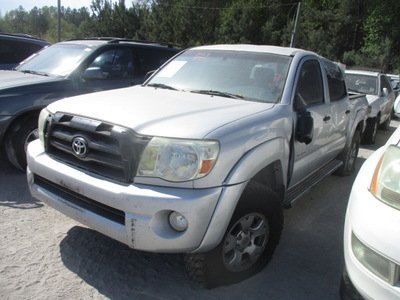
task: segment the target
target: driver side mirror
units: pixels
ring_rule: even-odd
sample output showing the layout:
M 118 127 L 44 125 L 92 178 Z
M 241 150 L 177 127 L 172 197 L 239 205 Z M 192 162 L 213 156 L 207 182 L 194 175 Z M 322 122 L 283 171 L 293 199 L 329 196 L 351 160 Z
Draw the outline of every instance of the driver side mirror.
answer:
M 305 108 L 298 110 L 297 115 L 296 138 L 300 143 L 304 143 L 307 145 L 312 142 L 313 136 L 313 131 L 314 127 L 313 120 L 310 113 Z
M 388 88 L 383 88 L 382 93 L 383 96 L 385 96 L 389 94 L 389 92 Z
M 100 67 L 92 67 L 87 69 L 86 69 L 83 74 L 83 78 L 86 80 L 97 80 L 104 79 L 105 77 Z

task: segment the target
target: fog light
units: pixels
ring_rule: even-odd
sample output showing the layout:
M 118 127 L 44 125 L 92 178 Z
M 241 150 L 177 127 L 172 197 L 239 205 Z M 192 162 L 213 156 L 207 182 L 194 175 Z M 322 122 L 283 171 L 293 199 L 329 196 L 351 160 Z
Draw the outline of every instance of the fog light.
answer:
M 181 214 L 177 212 L 173 211 L 175 212 L 171 212 L 169 216 L 169 220 L 171 227 L 177 231 L 181 232 L 186 230 L 188 226 L 188 222 L 186 218 Z

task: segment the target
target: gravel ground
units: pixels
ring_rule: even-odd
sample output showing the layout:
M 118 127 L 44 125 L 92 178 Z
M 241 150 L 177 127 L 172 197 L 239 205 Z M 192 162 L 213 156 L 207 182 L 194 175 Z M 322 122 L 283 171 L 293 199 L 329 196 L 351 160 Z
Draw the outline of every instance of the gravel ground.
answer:
M 286 299 L 339 299 L 339 286 L 344 263 L 343 258 L 342 236 L 345 211 L 348 198 L 355 175 L 344 178 L 333 176 L 327 178 L 299 201 L 292 209 L 285 211 L 285 224 L 281 241 L 270 264 L 259 274 L 239 284 L 207 290 L 187 278 L 181 255 L 147 253 L 133 250 L 122 244 L 89 229 L 71 220 L 54 210 L 33 199 L 30 195 L 27 187 L 25 175 L 11 167 L 0 153 L 0 223 L 2 229 L 0 233 L 0 299 L 7 299 L 145 299 Z M 361 148 L 357 165 L 357 171 L 365 159 L 376 149 L 383 144 L 400 123 L 398 120 L 392 120 L 390 132 L 379 131 L 376 146 Z

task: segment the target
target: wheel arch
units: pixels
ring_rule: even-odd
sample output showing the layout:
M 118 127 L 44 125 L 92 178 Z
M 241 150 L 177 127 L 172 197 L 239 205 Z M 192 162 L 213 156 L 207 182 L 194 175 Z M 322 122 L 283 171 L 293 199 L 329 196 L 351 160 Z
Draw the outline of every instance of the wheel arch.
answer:
M 24 137 L 20 136 L 32 129 L 37 128 L 38 118 L 40 110 L 30 110 L 13 118 L 6 128 L 0 146 L 5 154 L 8 160 L 13 166 L 22 171 L 24 171 L 26 167 L 26 145 L 23 143 L 27 143 L 27 139 L 30 133 Z
M 204 252 L 209 250 L 216 246 L 221 241 L 243 193 L 250 180 L 254 181 L 266 186 L 277 195 L 280 201 L 283 202 L 283 197 L 286 185 L 285 186 L 288 163 L 284 158 L 289 156 L 289 147 L 285 145 L 283 138 L 277 138 L 258 146 L 245 154 L 232 170 L 227 178 L 222 192 L 216 208 L 212 217 L 205 235 L 200 245 L 194 252 Z
M 224 183 L 226 185 L 230 185 L 248 181 L 251 179 L 268 187 L 280 197 L 282 198 L 286 187 L 287 177 L 287 172 L 290 152 L 289 143 L 282 138 L 275 138 L 256 147 L 246 153 L 235 165 L 227 177 Z
M 3 137 L 1 141 L 1 145 L 4 146 L 5 141 L 9 134 L 10 134 L 10 130 L 12 130 L 20 121 L 25 119 L 25 120 L 31 117 L 39 117 L 40 111 L 43 109 L 41 108 L 36 108 L 34 109 L 25 111 L 19 114 L 13 118 L 6 128 Z

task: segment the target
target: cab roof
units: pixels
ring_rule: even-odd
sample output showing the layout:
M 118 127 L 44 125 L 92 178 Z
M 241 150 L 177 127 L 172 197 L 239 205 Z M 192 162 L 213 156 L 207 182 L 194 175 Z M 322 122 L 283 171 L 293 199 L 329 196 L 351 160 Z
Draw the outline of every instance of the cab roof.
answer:
M 308 54 L 313 55 L 318 55 L 313 52 L 296 48 L 282 47 L 278 46 L 260 45 L 238 44 L 228 44 L 224 45 L 216 45 L 202 46 L 191 48 L 197 50 L 218 50 L 239 51 L 258 52 L 265 53 L 269 53 L 287 56 L 293 56 L 297 53 L 301 53 L 304 55 Z

